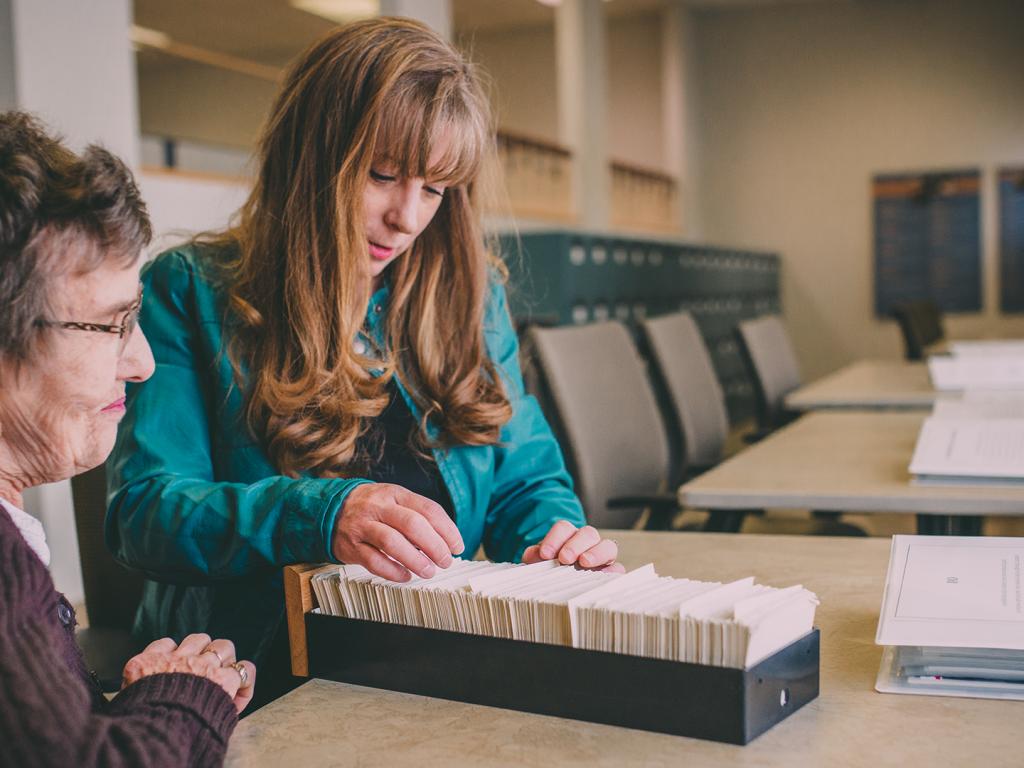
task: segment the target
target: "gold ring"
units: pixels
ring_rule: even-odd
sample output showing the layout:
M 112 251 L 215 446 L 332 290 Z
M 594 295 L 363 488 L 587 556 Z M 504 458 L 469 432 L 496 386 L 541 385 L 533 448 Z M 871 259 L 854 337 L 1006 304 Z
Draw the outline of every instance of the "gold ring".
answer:
M 207 653 L 211 653 L 215 655 L 218 659 L 220 666 L 225 666 L 225 661 L 219 652 L 215 650 L 212 646 L 209 646 L 203 650 L 200 655 Z
M 247 688 L 249 683 L 248 678 L 248 673 L 243 663 L 241 662 L 236 662 L 230 666 L 238 672 L 240 679 L 240 688 Z

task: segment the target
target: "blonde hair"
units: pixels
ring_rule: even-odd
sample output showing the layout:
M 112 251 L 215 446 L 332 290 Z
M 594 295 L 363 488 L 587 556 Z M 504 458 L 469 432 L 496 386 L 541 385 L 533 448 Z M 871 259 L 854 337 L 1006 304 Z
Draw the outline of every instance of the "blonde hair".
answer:
M 512 409 L 483 338 L 484 313 L 491 281 L 504 272 L 486 248 L 480 224 L 478 176 L 493 152 L 494 140 L 487 99 L 472 65 L 426 26 L 408 19 L 380 18 L 340 27 L 309 48 L 291 68 L 260 139 L 258 178 L 234 228 L 209 239 L 223 247 L 229 310 L 241 324 L 228 350 L 237 373 L 245 362 L 246 418 L 251 430 L 263 439 L 279 472 L 290 475 L 345 476 L 361 470 L 357 442 L 387 405 L 389 379 L 397 374 L 423 414 L 415 444 L 425 452 L 427 422 L 437 427 L 437 446 L 494 444 Z M 446 187 L 439 210 L 411 248 L 390 266 L 391 291 L 382 361 L 355 352 L 352 345 L 363 324 L 370 295 L 369 258 L 362 211 L 363 191 L 374 160 L 384 157 L 403 176 L 428 178 Z M 435 167 L 428 167 L 430 152 L 444 135 L 447 149 Z M 369 371 L 384 368 L 378 379 Z

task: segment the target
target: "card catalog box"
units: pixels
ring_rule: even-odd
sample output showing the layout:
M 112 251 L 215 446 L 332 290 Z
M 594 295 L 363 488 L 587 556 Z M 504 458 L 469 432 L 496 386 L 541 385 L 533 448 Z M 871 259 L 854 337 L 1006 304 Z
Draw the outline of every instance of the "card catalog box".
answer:
M 514 710 L 744 745 L 818 696 L 819 687 L 819 633 L 817 629 L 749 669 L 744 670 L 669 661 L 346 618 L 307 612 L 304 616 L 309 675 L 349 683 Z

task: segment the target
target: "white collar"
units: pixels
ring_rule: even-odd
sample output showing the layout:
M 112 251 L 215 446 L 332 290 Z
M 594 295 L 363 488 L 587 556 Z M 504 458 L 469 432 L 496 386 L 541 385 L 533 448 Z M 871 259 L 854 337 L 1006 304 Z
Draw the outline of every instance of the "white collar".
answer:
M 44 528 L 39 520 L 0 498 L 0 506 L 7 511 L 15 525 L 28 545 L 46 566 L 49 566 L 51 555 L 46 540 Z

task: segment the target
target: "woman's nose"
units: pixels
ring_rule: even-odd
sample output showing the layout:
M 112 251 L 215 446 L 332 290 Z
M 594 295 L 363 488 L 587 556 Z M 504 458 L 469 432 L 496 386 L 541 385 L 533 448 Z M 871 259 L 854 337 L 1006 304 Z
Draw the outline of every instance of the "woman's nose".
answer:
M 388 225 L 405 234 L 410 234 L 416 231 L 419 192 L 414 183 L 407 183 L 396 191 L 389 208 L 387 220 Z
M 120 359 L 118 365 L 118 380 L 141 382 L 147 380 L 153 373 L 155 369 L 155 363 L 150 346 L 140 326 L 136 325 Z

